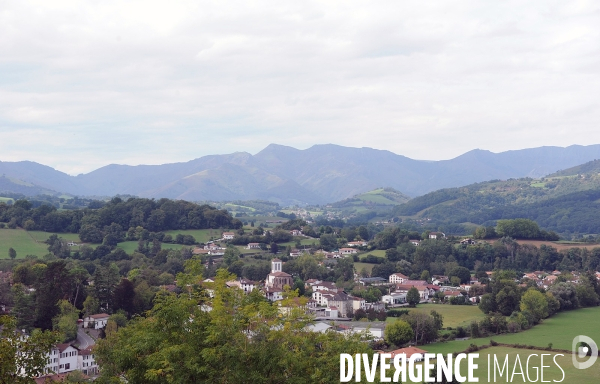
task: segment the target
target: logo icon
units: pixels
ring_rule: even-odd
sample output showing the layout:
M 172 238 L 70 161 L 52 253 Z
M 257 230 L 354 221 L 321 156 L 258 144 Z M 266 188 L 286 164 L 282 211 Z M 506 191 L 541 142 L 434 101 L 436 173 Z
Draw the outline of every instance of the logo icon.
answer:
M 592 366 L 596 361 L 598 357 L 598 347 L 594 341 L 590 338 L 583 335 L 579 335 L 574 338 L 572 344 L 572 348 L 573 352 L 572 357 L 572 361 L 575 368 L 580 369 L 586 369 Z M 579 361 L 585 358 L 589 353 L 590 357 L 588 361 Z

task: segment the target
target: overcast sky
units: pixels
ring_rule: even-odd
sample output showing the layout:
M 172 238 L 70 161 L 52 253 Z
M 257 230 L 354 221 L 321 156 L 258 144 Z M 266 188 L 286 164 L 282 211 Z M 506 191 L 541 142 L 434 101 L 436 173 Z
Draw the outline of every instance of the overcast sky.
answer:
M 271 142 L 305 149 L 315 144 L 332 143 L 346 146 L 384 149 L 416 159 L 450 159 L 476 147 L 496 152 L 547 145 L 600 144 L 600 3 L 592 1 L 340 1 L 224 1 L 0 0 L 0 161 L 34 160 L 71 174 L 87 172 L 107 164 L 156 164 L 189 160 L 206 155 L 245 151 L 255 154 Z

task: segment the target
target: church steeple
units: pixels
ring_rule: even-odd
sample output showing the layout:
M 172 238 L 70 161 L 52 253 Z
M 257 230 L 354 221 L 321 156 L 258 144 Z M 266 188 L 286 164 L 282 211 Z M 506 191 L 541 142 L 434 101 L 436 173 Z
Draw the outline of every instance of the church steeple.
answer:
M 272 260 L 272 268 L 271 273 L 280 272 L 282 272 L 282 262 L 280 259 L 276 258 L 275 258 L 273 259 Z

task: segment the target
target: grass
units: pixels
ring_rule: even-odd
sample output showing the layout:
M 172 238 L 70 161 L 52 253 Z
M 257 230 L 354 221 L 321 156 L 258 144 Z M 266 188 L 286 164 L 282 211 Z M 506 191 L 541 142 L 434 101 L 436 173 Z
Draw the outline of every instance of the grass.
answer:
M 28 231 L 29 235 L 37 242 L 45 242 L 53 233 L 41 231 Z M 57 233 L 58 237 L 63 239 L 67 241 L 71 241 L 73 242 L 80 243 L 81 241 L 78 234 L 74 233 Z
M 6 203 L 10 202 L 14 203 L 14 199 L 12 198 L 4 197 L 0 197 L 0 202 Z
M 419 312 L 427 314 L 434 310 L 443 316 L 443 327 L 448 327 L 455 328 L 459 326 L 464 326 L 469 325 L 472 320 L 476 320 L 478 321 L 484 318 L 485 316 L 477 306 L 467 306 L 440 304 L 420 304 L 415 308 L 411 308 L 410 312 Z M 388 322 L 394 320 L 394 318 L 388 318 Z
M 370 275 L 372 271 L 372 270 L 375 265 L 376 264 L 358 262 L 354 262 L 354 267 L 357 273 L 360 273 L 364 267 L 368 272 Z
M 138 245 L 138 241 L 125 241 L 127 242 L 122 242 L 117 244 L 117 247 L 122 248 L 126 253 L 130 254 L 135 251 L 137 250 Z M 180 249 L 185 246 L 181 244 L 179 244 L 161 243 L 161 249 L 176 249 L 176 250 Z
M 163 233 L 171 235 L 174 240 L 177 234 L 187 235 L 191 235 L 195 238 L 197 242 L 204 243 L 210 241 L 212 237 L 216 239 L 220 238 L 222 234 L 222 231 L 218 229 L 199 229 L 197 230 L 174 230 L 166 231 Z
M 541 354 L 551 354 L 552 356 L 544 356 L 544 382 L 551 382 L 576 383 L 587 384 L 598 383 L 600 379 L 600 371 L 597 367 L 598 363 L 587 370 L 576 369 L 573 365 L 571 355 L 559 352 L 521 349 L 497 346 L 478 351 L 479 357 L 473 361 L 479 366 L 474 375 L 482 383 L 493 382 L 503 383 L 516 382 L 540 382 Z M 508 372 L 501 377 L 496 367 L 496 381 L 494 381 L 494 356 L 501 367 L 504 362 L 508 355 Z M 461 373 L 467 374 L 466 363 L 463 359 L 461 366 Z M 520 365 L 525 376 L 518 374 L 521 370 Z M 488 366 L 488 355 L 490 359 L 491 367 Z M 527 358 L 531 357 L 527 367 Z M 553 356 L 561 353 L 563 356 Z M 488 372 L 491 378 L 488 382 Z M 517 354 L 520 364 L 517 362 Z M 529 373 L 529 380 L 526 378 Z M 539 356 L 531 356 L 535 354 Z
M 374 250 L 362 254 L 359 256 L 361 260 L 366 258 L 369 255 L 371 255 L 382 258 L 385 258 L 385 250 Z
M 319 243 L 319 239 L 309 239 L 303 238 L 305 239 L 300 240 L 300 244 L 303 245 L 311 245 L 314 243 L 318 245 Z M 288 241 L 290 242 L 279 243 L 277 244 L 281 247 L 287 247 L 288 245 L 292 247 L 293 248 L 295 248 L 296 241 Z
M 5 228 L 0 230 L 0 258 L 8 258 L 8 252 L 9 248 L 15 249 L 17 253 L 17 258 L 23 258 L 27 255 L 35 255 L 40 257 L 48 253 L 47 249 L 48 245 L 42 242 L 37 242 L 32 238 L 28 232 L 22 229 L 9 229 Z
M 549 343 L 553 343 L 553 348 L 559 349 L 570 350 L 573 338 L 578 335 L 584 335 L 590 337 L 596 341 L 600 341 L 600 327 L 597 326 L 597 322 L 600 317 L 600 307 L 592 307 L 559 313 L 528 330 L 519 333 L 509 334 L 495 335 L 491 337 L 460 341 L 453 341 L 441 343 L 428 344 L 426 350 L 437 353 L 451 353 L 465 350 L 471 344 L 481 345 L 488 344 L 490 338 L 500 343 L 511 344 L 515 344 L 532 345 L 540 347 L 546 347 Z

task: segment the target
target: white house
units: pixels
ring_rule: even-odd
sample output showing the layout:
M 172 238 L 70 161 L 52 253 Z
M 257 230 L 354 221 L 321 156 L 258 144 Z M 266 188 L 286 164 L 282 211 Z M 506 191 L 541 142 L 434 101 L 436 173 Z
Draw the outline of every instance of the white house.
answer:
M 74 347 L 69 344 L 59 344 L 55 347 L 59 350 L 58 359 L 58 371 L 55 371 L 55 373 L 64 373 L 72 371 L 78 369 L 78 350 Z
M 368 244 L 368 242 L 364 241 L 351 241 L 353 242 L 348 242 L 348 244 L 346 244 L 350 247 L 356 247 L 367 246 Z
M 394 292 L 390 294 L 382 296 L 382 301 L 387 304 L 392 305 L 402 304 L 406 303 L 406 294 L 404 293 L 400 293 Z
M 233 232 L 224 232 L 222 236 L 224 240 L 230 240 L 234 238 L 235 237 L 235 233 Z
M 95 314 L 84 318 L 84 322 L 83 324 L 84 328 L 89 328 L 100 329 L 105 327 L 107 323 L 109 316 L 109 315 L 105 313 L 100 313 L 102 314 Z
M 260 249 L 260 243 L 248 243 L 247 248 L 248 249 Z
M 78 369 L 84 374 L 90 376 L 98 374 L 99 369 L 97 363 L 96 363 L 94 354 L 92 352 L 92 346 L 88 346 L 87 348 L 79 351 L 78 360 Z
M 340 248 L 339 251 L 342 255 L 346 255 L 355 254 L 359 252 L 356 249 L 352 248 Z
M 433 239 L 444 238 L 446 237 L 444 233 L 440 232 L 430 232 L 429 235 L 429 239 Z
M 410 279 L 409 278 L 401 273 L 395 273 L 389 276 L 389 283 L 396 284 L 402 284 L 406 281 Z

